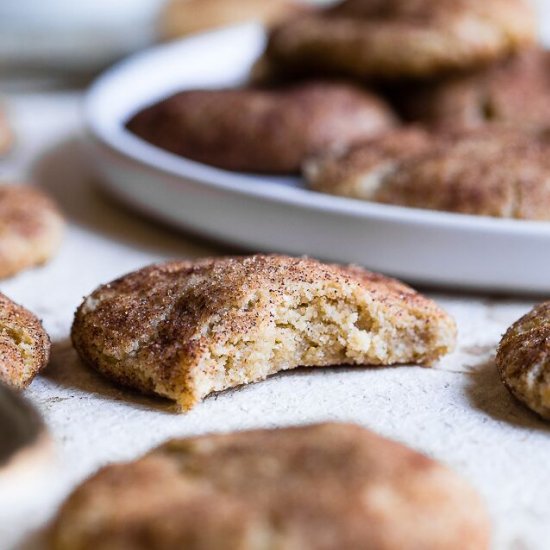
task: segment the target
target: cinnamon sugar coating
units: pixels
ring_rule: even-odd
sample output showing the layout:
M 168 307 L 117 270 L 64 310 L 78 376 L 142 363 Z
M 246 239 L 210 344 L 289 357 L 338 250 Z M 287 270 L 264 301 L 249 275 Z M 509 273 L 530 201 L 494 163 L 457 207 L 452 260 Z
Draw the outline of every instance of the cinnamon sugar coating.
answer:
M 459 75 L 437 82 L 402 90 L 399 101 L 408 119 L 439 128 L 476 128 L 489 123 L 505 124 L 516 127 L 539 129 L 550 128 L 550 52 L 542 49 L 530 49 L 482 71 Z
M 53 201 L 40 190 L 34 187 L 19 185 L 0 185 L 0 279 L 12 276 L 22 270 L 42 264 L 49 260 L 57 250 L 61 241 L 64 224 L 62 217 Z
M 323 192 L 382 203 L 467 214 L 519 219 L 550 220 L 550 141 L 547 133 L 527 132 L 494 126 L 471 131 L 429 134 L 421 129 L 403 129 L 354 146 L 346 151 L 337 152 L 312 159 L 305 164 L 304 172 L 311 188 Z
M 143 139 L 163 149 L 199 162 L 234 171 L 266 173 L 297 173 L 304 158 L 313 153 L 335 147 L 344 147 L 355 141 L 369 137 L 393 126 L 396 121 L 393 113 L 383 100 L 372 94 L 352 85 L 324 82 L 310 82 L 278 89 L 240 89 L 184 91 L 145 109 L 133 117 L 127 124 L 129 130 Z
M 550 420 L 550 302 L 546 302 L 539 305 L 511 326 L 504 336 L 499 346 L 496 360 L 496 364 L 503 382 L 513 395 L 525 405 L 545 419 Z
M 301 366 L 424 364 L 430 364 L 454 348 L 456 327 L 453 320 L 433 302 L 400 283 L 357 267 L 326 265 L 310 259 L 258 255 L 249 257 L 219 258 L 196 261 L 176 261 L 144 268 L 99 288 L 86 299 L 77 311 L 72 331 L 73 344 L 84 362 L 118 383 L 175 400 L 183 410 L 188 410 L 209 394 L 240 385 L 263 380 L 271 374 Z
M 14 389 L 22 390 L 30 384 L 35 376 L 48 362 L 50 350 L 50 340 L 39 319 L 32 313 L 0 293 L 0 382 Z
M 293 16 L 305 10 L 305 6 L 293 0 L 271 0 L 267 1 L 249 0 L 170 0 L 162 11 L 160 25 L 160 33 L 162 37 L 169 40 L 210 29 L 251 21 L 260 21 L 267 25 L 273 24 L 288 17 Z
M 52 529 L 50 550 L 134 549 L 238 550 L 366 550 L 485 550 L 489 548 L 489 520 L 483 503 L 471 487 L 446 467 L 400 444 L 388 440 L 358 426 L 342 424 L 324 424 L 312 426 L 205 436 L 171 441 L 134 462 L 106 467 L 76 490 L 62 508 Z

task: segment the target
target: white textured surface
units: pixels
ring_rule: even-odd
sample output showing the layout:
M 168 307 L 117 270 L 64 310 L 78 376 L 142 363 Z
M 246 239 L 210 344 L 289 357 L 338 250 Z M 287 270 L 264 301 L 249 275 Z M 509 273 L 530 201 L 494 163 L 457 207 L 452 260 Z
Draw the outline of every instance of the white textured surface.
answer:
M 26 393 L 44 415 L 58 448 L 56 473 L 45 473 L 33 492 L 23 491 L 19 499 L 0 503 L 0 548 L 42 548 L 40 531 L 65 495 L 78 481 L 106 462 L 130 459 L 171 436 L 262 426 L 272 426 L 332 419 L 355 421 L 409 444 L 445 462 L 466 476 L 487 499 L 495 524 L 495 548 L 522 550 L 550 547 L 550 428 L 513 401 L 498 381 L 491 359 L 502 330 L 532 305 L 526 301 L 475 296 L 448 295 L 436 297 L 458 318 L 461 334 L 459 351 L 434 370 L 416 368 L 303 370 L 275 377 L 266 382 L 211 398 L 184 417 L 173 413 L 167 404 L 118 390 L 81 367 L 67 339 L 73 311 L 83 296 L 98 285 L 134 268 L 166 257 L 203 255 L 222 252 L 208 245 L 140 220 L 96 193 L 74 138 L 80 126 L 78 95 L 22 96 L 10 102 L 20 144 L 9 160 L 0 162 L 0 177 L 33 177 L 59 199 L 71 222 L 62 252 L 50 265 L 0 284 L 1 290 L 41 315 L 54 342 L 52 364 Z

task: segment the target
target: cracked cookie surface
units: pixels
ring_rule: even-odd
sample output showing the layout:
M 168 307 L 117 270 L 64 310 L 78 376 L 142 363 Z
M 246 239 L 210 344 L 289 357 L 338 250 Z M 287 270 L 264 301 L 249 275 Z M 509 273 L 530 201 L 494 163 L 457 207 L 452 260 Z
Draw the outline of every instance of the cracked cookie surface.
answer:
M 260 381 L 277 372 L 300 367 L 319 367 L 343 364 L 361 365 L 430 364 L 454 348 L 456 327 L 454 321 L 434 303 L 401 283 L 359 268 L 323 264 L 311 259 L 259 255 L 249 257 L 219 258 L 196 261 L 177 261 L 145 268 L 99 288 L 86 299 L 77 311 L 72 331 L 74 347 L 86 363 L 118 383 L 172 399 L 184 410 L 190 409 L 209 394 L 244 384 Z

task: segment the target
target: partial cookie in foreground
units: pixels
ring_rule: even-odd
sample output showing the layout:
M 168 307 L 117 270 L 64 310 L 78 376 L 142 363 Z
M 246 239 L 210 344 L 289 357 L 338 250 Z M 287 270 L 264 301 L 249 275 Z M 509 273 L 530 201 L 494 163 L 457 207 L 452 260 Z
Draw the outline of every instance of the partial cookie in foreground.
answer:
M 267 57 L 276 65 L 290 72 L 334 72 L 360 78 L 382 78 L 387 79 L 432 77 L 455 71 L 467 70 L 487 64 L 521 50 L 535 41 L 536 27 L 534 12 L 528 0 L 346 0 L 326 10 L 292 19 L 275 28 L 270 37 L 267 48 Z
M 40 190 L 34 187 L 19 185 L 0 185 L 0 278 L 6 278 L 28 268 L 43 264 L 51 258 L 60 246 L 64 225 L 63 219 L 55 203 Z
M 0 508 L 3 513 L 11 508 L 15 502 L 25 494 L 29 495 L 36 494 L 36 488 L 37 474 L 43 473 L 42 469 L 47 466 L 52 457 L 52 445 L 43 420 L 39 413 L 30 402 L 26 400 L 22 394 L 0 383 Z
M 160 34 L 163 39 L 173 39 L 191 34 L 216 28 L 251 21 L 258 21 L 268 25 L 273 24 L 287 17 L 293 16 L 306 9 L 296 1 L 288 0 L 170 0 L 162 12 L 160 20 Z
M 487 127 L 473 131 L 432 134 L 420 129 L 401 129 L 352 147 L 346 151 L 335 152 L 311 159 L 304 166 L 304 173 L 311 189 L 327 193 L 388 204 L 468 214 L 517 219 L 550 220 L 550 140 L 547 134 L 521 131 L 498 127 Z
M 0 382 L 14 389 L 22 390 L 30 384 L 38 372 L 47 365 L 50 351 L 50 340 L 39 319 L 32 313 L 0 293 Z
M 394 94 L 400 107 L 408 119 L 433 126 L 447 128 L 475 128 L 488 123 L 510 124 L 517 127 L 532 128 L 550 128 L 550 52 L 540 49 L 531 49 L 497 64 L 488 69 L 471 74 L 455 76 L 436 83 L 396 90 Z
M 312 426 L 205 436 L 171 441 L 134 462 L 106 467 L 78 488 L 63 505 L 51 530 L 49 550 L 90 550 L 131 548 L 135 550 L 166 550 L 178 548 L 189 550 L 259 550 L 274 549 L 297 550 L 410 550 L 417 549 L 452 550 L 488 550 L 490 541 L 490 524 L 485 506 L 474 490 L 450 469 L 402 445 L 383 438 L 358 426 L 343 424 L 324 424 Z
M 120 384 L 175 400 L 184 411 L 190 409 L 210 393 L 261 380 L 275 373 L 301 366 L 425 364 L 430 364 L 454 348 L 456 330 L 454 321 L 433 302 L 400 283 L 357 267 L 326 265 L 314 260 L 262 255 L 247 257 L 206 259 L 199 261 L 177 261 L 145 268 L 99 288 L 86 299 L 77 311 L 72 330 L 73 343 L 80 356 L 87 364 Z
M 161 148 L 190 159 L 229 170 L 264 173 L 297 173 L 304 158 L 313 153 L 335 147 L 344 147 L 388 129 L 395 124 L 395 116 L 387 104 L 376 96 L 352 85 L 326 82 L 310 82 L 283 88 L 266 89 L 198 90 L 181 92 L 136 114 L 127 124 L 129 130 L 143 139 Z
M 550 421 L 550 302 L 545 302 L 538 306 L 511 326 L 503 337 L 497 353 L 496 364 L 503 382 L 513 395 L 524 404 L 544 418 Z

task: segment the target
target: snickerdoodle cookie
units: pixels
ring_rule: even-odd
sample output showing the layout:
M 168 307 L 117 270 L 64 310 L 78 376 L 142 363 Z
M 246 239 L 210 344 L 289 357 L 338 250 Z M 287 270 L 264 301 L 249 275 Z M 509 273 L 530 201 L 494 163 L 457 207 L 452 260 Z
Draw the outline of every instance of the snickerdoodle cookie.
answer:
M 532 49 L 499 63 L 488 69 L 470 74 L 457 76 L 438 82 L 401 90 L 398 102 L 403 108 L 407 118 L 433 126 L 447 128 L 474 128 L 489 123 L 509 124 L 517 127 L 536 128 L 550 128 L 550 52 L 540 49 Z
M 318 191 L 382 203 L 467 214 L 520 219 L 550 220 L 550 142 L 548 135 L 496 127 L 487 127 L 481 129 L 455 133 L 429 134 L 419 129 L 401 129 L 342 151 L 311 159 L 304 165 L 304 172 L 311 188 Z
M 0 293 L 0 382 L 12 388 L 19 389 L 24 389 L 30 384 L 35 376 L 48 363 L 50 348 L 50 340 L 39 319 L 32 313 Z
M 160 23 L 160 33 L 163 38 L 170 39 L 219 27 L 250 21 L 260 21 L 268 25 L 273 24 L 285 18 L 296 14 L 305 9 L 297 1 L 287 0 L 170 0 L 162 12 Z
M 361 78 L 433 77 L 450 71 L 463 70 L 486 64 L 518 51 L 533 43 L 536 35 L 535 17 L 528 0 L 345 0 L 330 8 L 284 22 L 271 33 L 267 49 L 267 57 L 275 64 L 292 71 L 331 71 Z
M 496 363 L 503 382 L 513 395 L 528 407 L 546 419 L 550 421 L 550 302 L 545 302 L 538 306 L 511 326 L 502 339 L 497 354 Z
M 235 171 L 266 173 L 287 173 L 298 172 L 303 159 L 312 153 L 334 147 L 343 147 L 392 127 L 395 121 L 393 113 L 384 101 L 372 94 L 348 84 L 312 82 L 278 89 L 237 89 L 184 91 L 138 113 L 126 124 L 129 130 L 143 139 L 161 148 L 196 161 Z
M 0 278 L 5 278 L 13 275 L 27 268 L 43 264 L 52 257 L 60 245 L 64 224 L 62 217 L 53 201 L 37 188 L 20 185 L 0 185 Z
M 64 504 L 51 530 L 50 550 L 104 550 L 108 549 L 165 550 L 180 548 L 188 550 L 260 550 L 273 549 L 296 550 L 411 550 L 415 549 L 452 550 L 485 550 L 489 548 L 490 530 L 488 515 L 480 498 L 468 484 L 447 467 L 398 443 L 386 439 L 355 425 L 339 424 L 323 424 L 311 426 L 213 435 L 170 441 L 135 462 L 107 466 L 77 489 Z
M 274 373 L 302 366 L 317 367 L 345 364 L 356 365 L 430 364 L 454 348 L 455 322 L 433 302 L 400 283 L 357 267 L 326 265 L 311 259 L 259 255 L 247 257 L 205 259 L 198 261 L 177 261 L 145 268 L 99 288 L 86 299 L 77 311 L 72 330 L 73 344 L 86 363 L 120 384 L 172 399 L 184 410 L 190 409 L 210 393 L 261 380 Z

